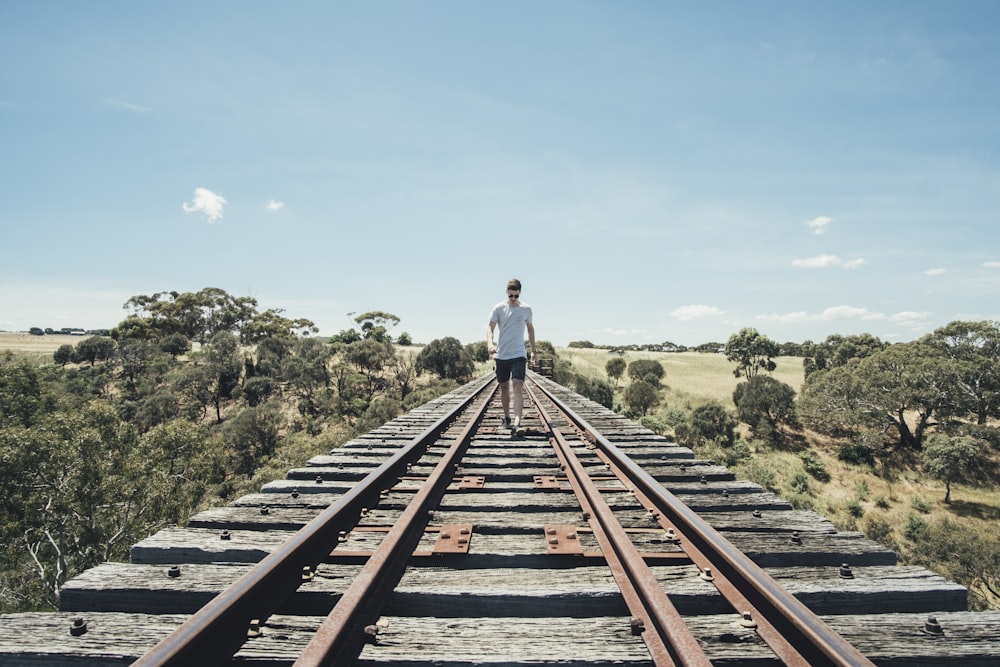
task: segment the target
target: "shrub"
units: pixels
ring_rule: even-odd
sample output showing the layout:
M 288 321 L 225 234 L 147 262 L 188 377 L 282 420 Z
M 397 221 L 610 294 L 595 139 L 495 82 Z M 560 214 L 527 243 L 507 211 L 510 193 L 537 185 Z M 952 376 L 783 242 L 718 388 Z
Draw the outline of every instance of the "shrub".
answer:
M 845 507 L 849 514 L 856 518 L 860 518 L 864 515 L 865 511 L 864 507 L 858 499 L 851 499 L 846 503 Z
M 830 475 L 826 468 L 825 463 L 813 452 L 807 451 L 800 455 L 805 471 L 814 478 L 819 481 L 824 482 L 830 481 Z
M 928 532 L 928 524 L 926 520 L 919 516 L 910 514 L 905 525 L 902 530 L 903 535 L 910 540 L 916 542 Z
M 916 496 L 911 497 L 911 506 L 922 514 L 926 514 L 930 512 L 931 508 L 931 503 L 922 497 Z
M 838 459 L 847 463 L 859 465 L 867 465 L 872 466 L 875 462 L 875 453 L 872 447 L 866 442 L 860 439 L 844 445 L 838 450 Z
M 800 494 L 807 494 L 811 495 L 812 491 L 810 487 L 810 477 L 804 471 L 799 471 L 795 473 L 790 481 L 790 486 L 793 491 Z

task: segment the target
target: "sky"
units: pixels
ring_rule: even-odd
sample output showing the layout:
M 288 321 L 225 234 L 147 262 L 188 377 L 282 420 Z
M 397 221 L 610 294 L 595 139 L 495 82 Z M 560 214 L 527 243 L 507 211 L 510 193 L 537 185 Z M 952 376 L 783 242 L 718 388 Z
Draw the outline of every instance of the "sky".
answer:
M 721 342 L 747 326 L 780 343 L 868 333 L 891 342 L 913 340 L 954 320 L 1000 320 L 1000 4 L 991 0 L 798 2 L 536 1 L 341 2 L 0 0 L 0 331 L 33 327 L 111 328 L 123 319 L 131 296 L 216 287 L 315 322 L 324 336 L 352 327 L 355 313 L 389 311 L 417 343 L 452 335 L 465 343 L 484 340 L 490 311 L 515 276 L 523 282 L 522 302 L 532 306 L 537 337 L 560 346 L 583 339 L 599 345 Z

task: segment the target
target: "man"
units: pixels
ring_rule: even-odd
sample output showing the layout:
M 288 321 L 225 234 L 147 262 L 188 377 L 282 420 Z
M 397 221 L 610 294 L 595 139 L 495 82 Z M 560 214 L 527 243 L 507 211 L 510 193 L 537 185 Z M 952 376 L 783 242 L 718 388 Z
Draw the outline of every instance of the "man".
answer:
M 497 381 L 500 387 L 502 408 L 504 415 L 502 428 L 509 429 L 515 434 L 520 427 L 523 410 L 523 384 L 526 374 L 527 356 L 525 347 L 524 334 L 527 329 L 531 350 L 532 364 L 536 359 L 535 334 L 532 321 L 532 309 L 526 304 L 520 303 L 521 284 L 518 279 L 511 279 L 507 285 L 507 299 L 494 307 L 490 317 L 487 335 L 487 350 L 495 359 Z M 514 395 L 513 405 L 514 419 L 512 426 L 510 416 L 510 400 L 511 388 Z M 497 334 L 494 342 L 494 332 L 496 328 Z

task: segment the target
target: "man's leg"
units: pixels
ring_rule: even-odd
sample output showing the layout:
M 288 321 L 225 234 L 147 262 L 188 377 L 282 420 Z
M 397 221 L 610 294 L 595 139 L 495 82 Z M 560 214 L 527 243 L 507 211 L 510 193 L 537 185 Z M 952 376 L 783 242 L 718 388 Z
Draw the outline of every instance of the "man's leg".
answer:
M 514 418 L 513 425 L 515 429 L 519 428 L 521 423 L 523 410 L 523 385 L 524 381 L 520 379 L 515 378 L 510 382 L 513 386 L 513 406 Z
M 504 419 L 505 423 L 510 423 L 510 382 L 499 382 L 501 403 L 504 415 Z

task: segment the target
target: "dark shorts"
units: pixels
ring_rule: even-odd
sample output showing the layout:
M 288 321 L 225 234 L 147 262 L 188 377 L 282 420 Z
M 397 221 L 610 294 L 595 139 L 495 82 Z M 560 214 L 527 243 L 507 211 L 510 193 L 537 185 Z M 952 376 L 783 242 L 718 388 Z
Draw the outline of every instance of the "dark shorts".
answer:
M 512 378 L 524 381 L 526 375 L 526 369 L 527 359 L 524 357 L 509 359 L 495 359 L 497 381 L 501 383 L 507 382 Z

